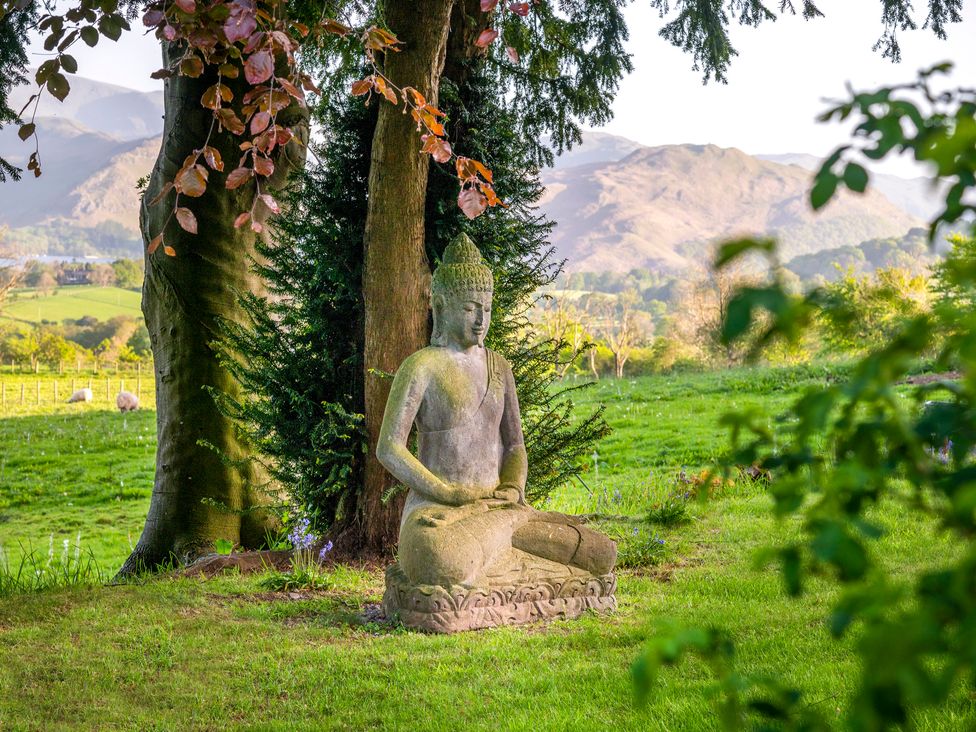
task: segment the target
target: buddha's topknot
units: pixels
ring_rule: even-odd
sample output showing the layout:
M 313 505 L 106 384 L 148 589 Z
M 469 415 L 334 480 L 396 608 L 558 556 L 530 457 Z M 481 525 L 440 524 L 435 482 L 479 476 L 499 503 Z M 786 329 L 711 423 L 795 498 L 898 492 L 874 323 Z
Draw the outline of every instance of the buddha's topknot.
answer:
M 493 292 L 493 276 L 491 270 L 484 263 L 481 253 L 469 237 L 462 233 L 449 243 L 445 251 L 441 262 L 434 271 L 432 285 L 432 293 L 444 295 L 451 294 L 457 295 L 468 292 Z

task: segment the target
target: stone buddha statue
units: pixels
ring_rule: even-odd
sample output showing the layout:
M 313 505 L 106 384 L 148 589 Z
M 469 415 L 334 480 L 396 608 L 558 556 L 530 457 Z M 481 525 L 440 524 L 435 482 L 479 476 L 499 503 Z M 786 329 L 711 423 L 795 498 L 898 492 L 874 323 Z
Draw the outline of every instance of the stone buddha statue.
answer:
M 512 369 L 505 358 L 483 346 L 491 316 L 493 277 L 475 245 L 463 234 L 449 245 L 432 282 L 433 333 L 430 346 L 410 355 L 399 368 L 389 395 L 377 448 L 377 459 L 409 490 L 401 519 L 398 560 L 388 571 L 384 603 L 388 614 L 398 613 L 405 625 L 444 632 L 531 621 L 546 617 L 573 617 L 587 609 L 612 610 L 615 606 L 613 568 L 616 556 L 616 543 L 570 516 L 535 510 L 525 502 L 527 459 Z M 408 437 L 415 427 L 417 456 L 408 450 Z

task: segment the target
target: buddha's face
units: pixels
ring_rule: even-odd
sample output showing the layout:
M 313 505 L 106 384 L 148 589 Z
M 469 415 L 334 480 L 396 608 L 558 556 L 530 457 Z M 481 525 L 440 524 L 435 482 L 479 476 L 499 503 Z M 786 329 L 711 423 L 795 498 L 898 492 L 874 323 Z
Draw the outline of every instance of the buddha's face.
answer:
M 434 305 L 435 334 L 438 345 L 451 345 L 458 348 L 465 349 L 475 346 L 482 346 L 490 324 L 492 301 L 492 294 L 488 292 L 469 292 L 465 293 L 435 296 Z

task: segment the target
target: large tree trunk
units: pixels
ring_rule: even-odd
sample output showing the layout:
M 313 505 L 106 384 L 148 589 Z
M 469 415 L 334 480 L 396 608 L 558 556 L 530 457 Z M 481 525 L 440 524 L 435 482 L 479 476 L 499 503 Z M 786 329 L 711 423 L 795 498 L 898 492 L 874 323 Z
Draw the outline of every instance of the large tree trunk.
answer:
M 232 222 L 239 211 L 249 210 L 253 188 L 249 185 L 230 192 L 224 185 L 224 175 L 212 173 L 206 193 L 198 199 L 181 196 L 180 205 L 189 207 L 198 219 L 199 235 L 186 234 L 173 219 L 165 227 L 165 242 L 176 249 L 176 257 L 147 251 L 142 305 L 153 348 L 157 397 L 157 439 L 156 474 L 149 512 L 141 538 L 119 574 L 127 574 L 157 565 L 171 557 L 184 562 L 212 550 L 215 540 L 226 539 L 247 548 L 258 547 L 272 518 L 258 507 L 267 500 L 260 490 L 266 478 L 247 461 L 247 447 L 240 442 L 232 422 L 219 413 L 208 387 L 238 397 L 240 387 L 220 364 L 210 344 L 219 336 L 218 320 L 241 318 L 237 293 L 260 289 L 261 284 L 250 269 L 249 258 L 254 257 L 256 237 L 247 226 L 235 231 Z M 210 69 L 198 79 L 176 76 L 166 81 L 163 144 L 143 200 L 140 221 L 145 243 L 162 230 L 172 207 L 172 191 L 156 206 L 147 205 L 180 168 L 185 158 L 203 145 L 211 125 L 211 112 L 200 105 L 201 94 L 217 80 Z M 273 192 L 283 186 L 289 172 L 304 165 L 308 126 L 307 111 L 295 105 L 279 115 L 279 123 L 294 125 L 303 145 L 293 142 L 277 154 L 275 177 L 262 184 L 262 192 Z M 228 171 L 237 166 L 240 138 L 214 130 L 209 143 L 220 151 Z M 182 54 L 180 48 L 164 43 L 163 56 L 167 67 Z M 224 79 L 239 100 L 246 86 L 242 76 L 235 81 Z
M 407 356 L 426 345 L 429 337 L 429 303 L 430 269 L 425 254 L 425 206 L 429 157 L 420 153 L 421 142 L 412 118 L 399 107 L 380 100 L 381 107 L 373 141 L 368 190 L 368 206 L 364 240 L 365 358 L 365 409 L 369 441 L 364 484 L 356 510 L 364 553 L 389 553 L 395 545 L 404 496 L 400 494 L 384 504 L 382 498 L 394 483 L 375 457 L 375 448 L 390 386 L 389 377 Z M 391 31 L 404 43 L 402 51 L 385 55 L 383 72 L 397 86 L 412 86 L 434 104 L 444 63 L 453 0 L 392 0 L 385 5 L 385 19 Z

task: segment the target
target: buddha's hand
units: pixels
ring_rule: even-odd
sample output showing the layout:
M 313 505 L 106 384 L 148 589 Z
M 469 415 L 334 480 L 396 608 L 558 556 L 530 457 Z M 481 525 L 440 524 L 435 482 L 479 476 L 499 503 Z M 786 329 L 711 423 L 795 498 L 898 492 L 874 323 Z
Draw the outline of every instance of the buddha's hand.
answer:
M 518 504 L 522 502 L 522 491 L 518 486 L 512 483 L 501 483 L 494 491 L 492 497 L 501 501 Z

